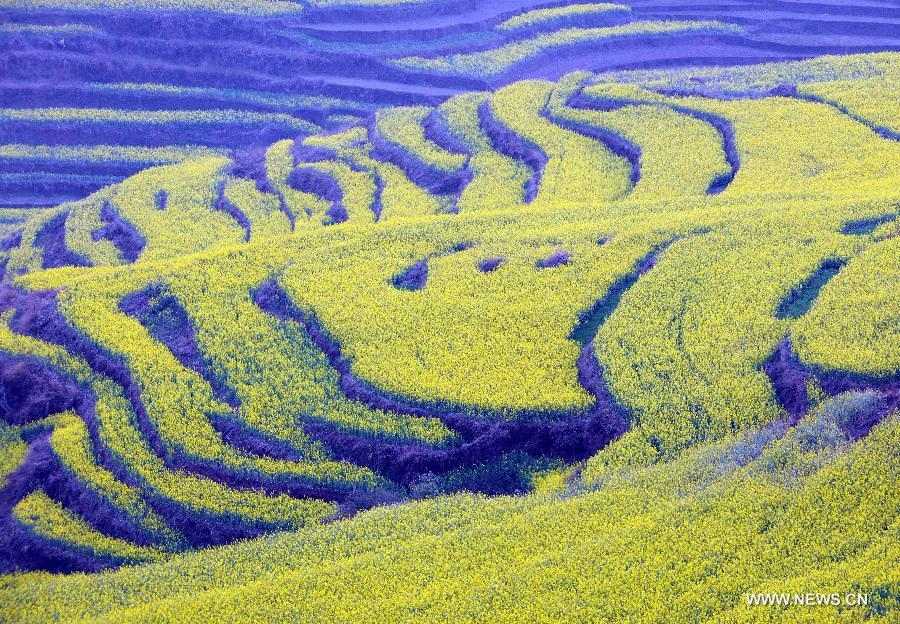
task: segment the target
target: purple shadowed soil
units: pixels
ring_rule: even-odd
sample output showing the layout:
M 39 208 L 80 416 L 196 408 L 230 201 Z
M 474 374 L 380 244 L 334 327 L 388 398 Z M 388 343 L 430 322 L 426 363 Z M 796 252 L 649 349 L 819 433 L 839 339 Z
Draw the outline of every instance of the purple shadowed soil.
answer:
M 202 476 L 235 489 L 261 490 L 271 493 L 283 493 L 299 498 L 315 498 L 323 500 L 344 501 L 359 494 L 361 500 L 377 500 L 377 492 L 356 492 L 349 486 L 338 484 L 333 486 L 306 482 L 290 475 L 268 475 L 249 470 L 239 470 L 227 467 L 213 458 L 188 456 L 181 447 L 165 445 L 141 401 L 140 390 L 123 359 L 108 352 L 69 324 L 58 311 L 54 292 L 28 292 L 0 284 L 0 311 L 11 308 L 15 310 L 10 324 L 11 330 L 64 347 L 72 355 L 84 359 L 95 374 L 107 377 L 122 387 L 125 397 L 130 403 L 138 430 L 156 455 L 161 458 L 169 470 L 186 472 Z M 220 544 L 270 531 L 289 528 L 287 523 L 262 523 L 226 514 L 212 514 L 187 508 L 162 497 L 130 471 L 122 459 L 107 456 L 112 470 L 121 481 L 143 488 L 148 503 L 158 512 L 194 546 Z M 96 432 L 96 423 L 88 422 L 89 430 Z
M 341 201 L 343 197 L 342 189 L 335 178 L 329 172 L 302 166 L 292 170 L 287 178 L 288 185 L 295 190 L 316 195 L 328 201 L 335 202 Z
M 153 284 L 140 291 L 133 292 L 122 298 L 119 305 L 121 311 L 137 320 L 145 327 L 154 339 L 164 344 L 182 365 L 198 373 L 211 387 L 216 399 L 236 408 L 240 402 L 235 392 L 221 376 L 212 370 L 211 366 L 200 350 L 196 336 L 196 331 L 188 314 L 178 299 L 161 284 Z
M 228 170 L 228 174 L 240 178 L 253 180 L 258 191 L 264 193 L 276 195 L 279 202 L 279 209 L 289 220 L 291 232 L 295 227 L 296 217 L 287 204 L 283 193 L 272 184 L 268 177 L 265 161 L 267 147 L 253 147 L 232 151 L 232 163 Z M 245 237 L 249 229 L 245 228 Z
M 375 186 L 375 190 L 371 209 L 373 213 L 375 222 L 379 222 L 383 211 L 383 203 L 384 183 L 383 179 L 377 171 L 372 171 Z
M 466 156 L 471 155 L 472 150 L 461 137 L 457 136 L 450 128 L 445 118 L 439 109 L 435 108 L 426 116 L 422 124 L 425 138 L 447 151 Z
M 894 221 L 899 216 L 895 213 L 886 214 L 874 217 L 849 221 L 844 224 L 841 229 L 841 233 L 852 235 L 865 235 L 870 234 L 881 225 Z
M 424 120 L 423 125 L 424 134 L 427 140 L 450 152 L 467 156 L 466 160 L 461 170 L 452 176 L 444 186 L 444 190 L 449 188 L 454 197 L 454 204 L 450 211 L 455 214 L 459 213 L 458 202 L 464 189 L 470 183 L 474 176 L 474 172 L 471 168 L 469 158 L 471 150 L 465 143 L 451 131 L 445 119 L 438 109 L 434 109 Z
M 895 385 L 893 390 L 878 395 L 868 410 L 857 411 L 848 418 L 840 419 L 839 425 L 848 438 L 853 441 L 858 440 L 866 436 L 874 426 L 878 424 L 887 416 L 900 408 L 900 385 Z
M 99 555 L 87 549 L 55 539 L 38 535 L 15 519 L 11 513 L 14 506 L 29 494 L 39 490 L 103 534 L 144 546 L 159 545 L 160 539 L 130 521 L 127 515 L 83 484 L 64 467 L 54 453 L 49 441 L 50 433 L 46 432 L 31 442 L 24 461 L 8 478 L 5 485 L 0 491 L 0 572 L 43 570 L 55 573 L 80 571 L 93 572 L 132 562 L 128 559 L 110 555 Z
M 266 147 L 252 147 L 243 149 L 233 150 L 231 154 L 232 162 L 228 169 L 228 174 L 236 177 L 253 180 L 259 192 L 270 193 L 274 192 L 268 178 L 266 166 Z
M 301 140 L 296 140 L 293 144 L 292 149 L 293 163 L 295 167 L 304 163 L 314 163 L 332 160 L 336 161 L 341 159 L 335 149 L 317 146 L 311 146 L 303 144 Z
M 19 247 L 21 245 L 22 237 L 22 231 L 15 231 L 0 241 L 0 251 L 7 252 Z
M 252 224 L 242 210 L 227 198 L 225 192 L 226 180 L 220 180 L 217 184 L 216 195 L 216 199 L 213 205 L 214 209 L 227 214 L 244 230 L 244 241 L 249 242 L 252 232 Z
M 536 0 L 514 0 L 495 3 L 456 0 L 386 6 L 307 6 L 301 16 L 220 15 L 211 12 L 79 11 L 34 8 L 8 9 L 3 16 L 15 22 L 60 24 L 75 21 L 98 28 L 98 33 L 67 33 L 64 47 L 49 33 L 21 32 L 0 41 L 5 71 L 0 97 L 11 108 L 72 106 L 156 110 L 234 110 L 285 113 L 335 131 L 344 121 L 331 121 L 332 116 L 343 114 L 363 115 L 380 105 L 437 104 L 456 92 L 487 88 L 486 81 L 465 76 L 442 76 L 395 67 L 388 61 L 410 54 L 436 56 L 491 48 L 532 34 L 570 26 L 586 27 L 647 20 L 714 19 L 745 27 L 744 32 L 700 32 L 626 37 L 556 48 L 527 59 L 488 81 L 494 86 L 522 78 L 556 78 L 572 70 L 730 65 L 805 58 L 827 54 L 900 49 L 896 10 L 885 5 L 850 5 L 835 3 L 754 3 L 743 5 L 696 2 L 630 2 L 632 11 L 560 17 L 509 32 L 498 31 L 494 26 L 517 12 L 549 5 Z M 296 125 L 262 121 L 254 123 L 160 124 L 0 124 L 9 143 L 182 143 L 257 146 L 296 136 Z M 146 90 L 97 86 L 117 83 L 154 83 L 196 89 L 192 91 Z M 344 100 L 318 103 L 259 97 L 260 92 L 280 96 L 303 94 L 330 96 Z M 87 189 L 73 184 L 70 191 L 53 197 L 80 198 Z
M 417 185 L 436 195 L 458 195 L 471 178 L 471 173 L 464 168 L 457 171 L 450 171 L 441 169 L 426 162 L 410 152 L 406 148 L 383 137 L 376 127 L 374 115 L 370 118 L 368 130 L 369 139 L 373 146 L 371 154 L 373 158 L 392 163 L 404 171 L 407 177 Z
M 99 432 L 99 425 L 92 399 L 80 401 L 76 408 L 88 427 L 93 454 L 98 464 L 113 473 L 118 480 L 140 490 L 148 504 L 165 519 L 168 524 L 183 535 L 188 546 L 198 548 L 249 538 L 288 526 L 251 522 L 231 514 L 211 514 L 186 507 L 160 495 L 129 468 L 126 460 L 113 453 L 103 445 Z M 94 346 L 86 337 L 69 327 L 55 309 L 52 293 L 28 293 L 5 286 L 0 293 L 0 309 L 14 308 L 15 312 L 11 326 L 13 330 L 65 346 L 69 352 L 84 356 L 96 373 L 112 378 L 122 378 L 128 374 L 119 363 Z M 136 387 L 129 385 L 125 391 L 131 403 L 139 408 L 136 415 L 143 413 Z M 89 517 L 92 509 L 102 510 L 103 506 L 99 503 L 88 505 L 88 510 L 81 510 L 84 517 Z M 142 544 L 142 539 L 135 535 L 132 540 Z M 96 525 L 102 527 L 108 523 L 104 520 Z M 115 526 L 115 522 L 110 521 L 108 526 Z
M 875 391 L 879 400 L 873 409 L 856 414 L 853 420 L 840 424 L 850 439 L 857 439 L 866 435 L 871 428 L 900 405 L 900 378 L 896 375 L 889 377 L 872 377 L 839 370 L 826 370 L 803 363 L 794 352 L 790 339 L 786 338 L 780 342 L 771 356 L 764 362 L 762 369 L 769 378 L 779 404 L 789 415 L 789 423 L 793 425 L 808 412 L 811 406 L 807 389 L 807 382 L 815 380 L 828 396 L 833 396 L 847 392 Z
M 251 428 L 243 421 L 228 414 L 209 414 L 208 418 L 213 426 L 219 433 L 226 444 L 252 455 L 290 461 L 298 461 L 302 460 L 302 455 L 292 444 Z
M 600 327 L 616 309 L 626 291 L 634 285 L 639 278 L 655 266 L 661 254 L 681 237 L 676 236 L 656 246 L 636 262 L 631 272 L 617 279 L 600 299 L 596 300 L 590 308 L 580 314 L 578 320 L 570 333 L 569 338 L 583 345 L 590 344 Z M 705 231 L 698 231 L 694 234 L 705 233 Z
M 403 290 L 415 291 L 422 290 L 425 286 L 427 282 L 429 270 L 428 262 L 431 258 L 444 256 L 465 251 L 473 247 L 474 243 L 467 241 L 463 241 L 452 246 L 448 249 L 431 254 L 415 262 L 393 276 L 390 281 L 394 287 Z
M 349 213 L 342 203 L 336 203 L 327 209 L 325 213 L 326 219 L 322 221 L 324 225 L 333 225 L 345 222 L 349 219 Z
M 793 87 L 791 97 L 810 102 L 828 106 L 854 121 L 867 127 L 878 136 L 884 139 L 894 141 L 900 141 L 900 132 L 892 128 L 878 124 L 852 111 L 840 102 L 823 97 L 807 93 L 800 93 Z
M 535 266 L 536 268 L 541 269 L 554 268 L 560 266 L 567 265 L 571 258 L 571 254 L 567 251 L 559 249 L 544 258 L 542 258 L 536 261 Z
M 30 445 L 23 463 L 7 478 L 5 486 L 0 491 L 0 573 L 41 569 L 53 572 L 98 571 L 124 562 L 91 556 L 61 542 L 41 537 L 17 521 L 12 515 L 12 508 L 30 493 L 38 489 L 58 471 L 58 464 L 51 451 L 48 432 Z
M 32 491 L 39 489 L 66 508 L 82 518 L 90 525 L 105 534 L 141 545 L 159 544 L 161 538 L 138 525 L 106 498 L 92 490 L 65 467 L 53 452 L 45 426 L 25 438 L 30 444 L 25 461 L 7 480 L 0 493 L 0 523 L 11 531 L 0 531 L 0 567 L 20 570 L 43 569 L 52 571 L 100 569 L 123 563 L 120 559 L 93 556 L 69 545 L 37 536 L 10 517 L 11 508 Z M 45 402 L 35 417 L 71 409 L 84 420 L 90 433 L 92 449 L 97 449 L 95 398 L 91 392 L 47 363 L 36 358 L 2 355 L 5 361 L 18 361 L 14 366 L 25 364 L 28 378 L 45 388 L 40 396 Z M 109 469 L 108 454 L 104 449 L 94 456 L 98 464 Z M 56 401 L 59 387 L 64 389 L 62 401 Z M 33 405 L 39 401 L 34 397 L 26 397 L 27 403 Z M 24 378 L 14 374 L 15 382 Z M 4 383 L 11 378 L 4 374 Z M 8 390 L 10 384 L 3 383 Z
M 99 216 L 105 225 L 91 232 L 92 240 L 97 241 L 101 239 L 109 240 L 119 251 L 122 256 L 129 264 L 137 260 L 146 244 L 146 240 L 136 228 L 129 222 L 124 220 L 110 201 L 104 201 Z
M 806 414 L 810 407 L 807 384 L 811 377 L 805 368 L 793 352 L 789 339 L 784 339 L 778 346 L 773 353 L 765 362 L 762 368 L 768 377 L 773 387 L 778 404 L 788 413 L 790 425 L 796 424 Z
M 0 352 L 0 419 L 11 425 L 20 425 L 74 408 L 79 399 L 81 391 L 74 383 L 60 375 L 34 358 L 23 356 L 13 356 Z
M 488 257 L 478 262 L 478 269 L 483 273 L 487 273 L 492 272 L 499 268 L 504 262 L 505 258 L 498 256 Z
M 426 284 L 428 276 L 428 262 L 426 258 L 415 262 L 392 277 L 391 282 L 394 287 L 402 290 L 417 291 L 423 289 Z
M 587 458 L 626 430 L 625 421 L 616 414 L 599 412 L 562 421 L 503 421 L 495 423 L 479 436 L 451 449 L 436 449 L 412 442 L 387 441 L 374 436 L 358 435 L 344 431 L 334 424 L 303 419 L 304 431 L 313 438 L 324 443 L 334 457 L 367 467 L 406 487 L 426 473 L 441 474 L 463 467 L 486 463 L 513 451 L 520 451 L 534 457 L 551 457 L 570 462 Z
M 93 266 L 89 259 L 67 248 L 65 238 L 65 228 L 69 213 L 62 212 L 45 223 L 38 231 L 34 240 L 34 245 L 42 250 L 42 268 L 46 269 L 66 266 L 85 267 Z
M 535 457 L 549 457 L 572 461 L 588 457 L 627 430 L 627 414 L 607 389 L 602 377 L 602 369 L 594 356 L 592 343 L 584 348 L 578 362 L 579 380 L 597 400 L 590 410 L 555 414 L 533 415 L 510 420 L 499 415 L 471 416 L 463 410 L 452 411 L 450 406 L 426 406 L 381 392 L 353 375 L 350 362 L 342 355 L 340 346 L 312 313 L 300 311 L 273 278 L 252 291 L 252 298 L 263 310 L 279 319 L 299 323 L 338 373 L 340 388 L 348 398 L 359 401 L 374 409 L 388 410 L 400 414 L 437 417 L 459 435 L 460 443 L 448 448 L 438 448 L 421 443 L 392 440 L 379 436 L 360 434 L 345 430 L 335 424 L 301 416 L 304 432 L 325 445 L 334 457 L 368 467 L 407 487 L 426 474 L 439 474 L 496 459 L 509 452 L 520 451 Z
M 154 198 L 154 204 L 156 209 L 162 211 L 166 210 L 168 205 L 168 191 L 161 189 L 155 193 Z
M 735 135 L 732 123 L 725 117 L 704 111 L 668 102 L 645 101 L 626 98 L 613 98 L 606 96 L 586 95 L 582 88 L 568 100 L 567 105 L 573 108 L 588 110 L 609 111 L 631 106 L 653 106 L 671 110 L 675 112 L 704 122 L 712 126 L 720 134 L 724 155 L 729 168 L 727 172 L 717 175 L 711 182 L 707 189 L 707 193 L 711 195 L 718 194 L 725 190 L 735 177 L 740 169 L 740 156 L 738 152 Z
M 546 155 L 540 147 L 517 134 L 496 119 L 491 110 L 489 101 L 485 101 L 478 108 L 479 124 L 481 129 L 487 136 L 494 150 L 508 157 L 521 162 L 530 170 L 531 174 L 523 186 L 523 199 L 526 204 L 534 200 L 538 192 L 543 171 L 548 159 Z
M 748 99 L 761 99 L 773 97 L 780 97 L 791 98 L 811 103 L 824 105 L 831 108 L 855 122 L 863 125 L 880 137 L 887 140 L 900 141 L 900 132 L 892 128 L 878 124 L 869 119 L 854 112 L 838 101 L 814 94 L 799 91 L 797 85 L 786 83 L 777 85 L 769 89 L 752 91 L 724 90 L 711 88 L 683 89 L 662 89 L 659 93 L 676 97 L 702 97 L 727 100 Z
M 343 191 L 340 185 L 333 175 L 328 172 L 309 167 L 301 166 L 292 170 L 288 176 L 287 181 L 288 185 L 295 190 L 312 194 L 332 203 L 326 212 L 325 226 L 344 222 L 349 218 L 349 214 L 343 203 Z
M 630 187 L 626 193 L 630 192 L 639 181 L 641 176 L 641 165 L 642 151 L 639 145 L 631 141 L 614 131 L 592 124 L 573 120 L 553 114 L 546 106 L 542 112 L 542 116 L 552 123 L 560 127 L 600 142 L 615 155 L 627 161 L 630 169 L 629 179 Z
M 837 275 L 846 263 L 844 258 L 829 258 L 822 263 L 806 280 L 794 287 L 780 303 L 776 311 L 776 318 L 783 319 L 789 318 L 794 319 L 804 315 L 810 310 L 822 288 Z

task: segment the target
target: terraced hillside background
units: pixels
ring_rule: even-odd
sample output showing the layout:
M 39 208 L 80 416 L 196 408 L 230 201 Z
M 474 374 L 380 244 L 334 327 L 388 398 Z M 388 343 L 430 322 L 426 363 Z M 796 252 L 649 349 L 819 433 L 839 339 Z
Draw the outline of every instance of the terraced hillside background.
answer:
M 876 0 L 590 3 L 447 0 L 137 0 L 0 0 L 0 622 L 896 622 L 900 600 L 900 50 L 900 5 Z M 775 595 L 785 604 L 753 604 Z

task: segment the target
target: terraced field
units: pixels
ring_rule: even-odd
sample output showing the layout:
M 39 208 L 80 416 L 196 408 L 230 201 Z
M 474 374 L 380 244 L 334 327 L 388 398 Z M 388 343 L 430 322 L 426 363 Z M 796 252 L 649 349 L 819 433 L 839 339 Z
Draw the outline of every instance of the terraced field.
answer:
M 241 147 L 263 148 L 276 140 L 348 128 L 384 105 L 435 105 L 454 94 L 495 88 L 522 78 L 558 79 L 567 72 L 700 65 L 724 65 L 807 58 L 812 56 L 900 49 L 900 7 L 891 1 L 778 1 L 738 0 L 716 3 L 645 0 L 626 3 L 575 3 L 535 0 L 385 0 L 381 1 L 173 0 L 102 2 L 95 0 L 0 0 L 0 206 L 27 208 L 77 199 L 149 166 L 216 152 L 226 155 Z
M 237 2 L 150 0 L 129 3 L 4 1 L 0 185 L 0 621 L 143 622 L 895 621 L 900 607 L 900 76 L 900 9 L 888 2 L 572 3 L 387 1 Z M 754 606 L 748 597 L 765 592 L 839 597 L 821 605 Z

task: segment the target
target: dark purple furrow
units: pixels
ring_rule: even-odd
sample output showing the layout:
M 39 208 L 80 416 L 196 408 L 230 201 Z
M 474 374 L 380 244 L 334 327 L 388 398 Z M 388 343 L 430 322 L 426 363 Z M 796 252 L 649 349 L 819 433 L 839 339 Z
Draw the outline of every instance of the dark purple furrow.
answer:
M 441 169 L 426 162 L 401 145 L 397 144 L 382 136 L 376 127 L 374 115 L 370 119 L 368 129 L 369 139 L 373 146 L 371 154 L 373 158 L 391 163 L 399 167 L 412 182 L 436 195 L 451 195 L 458 196 L 471 178 L 471 173 L 464 168 L 457 171 L 449 171 Z
M 778 346 L 770 357 L 763 363 L 763 370 L 769 378 L 774 390 L 779 405 L 788 413 L 790 425 L 796 424 L 807 412 L 810 406 L 807 387 L 807 383 L 811 377 L 804 367 L 793 353 L 789 339 L 784 339 Z
M 894 141 L 900 141 L 900 132 L 892 128 L 882 125 L 854 112 L 838 101 L 811 93 L 801 92 L 796 84 L 784 83 L 766 90 L 748 91 L 742 91 L 701 88 L 688 90 L 680 89 L 674 89 L 658 90 L 661 94 L 679 97 L 702 97 L 727 100 L 752 99 L 763 99 L 773 97 L 780 97 L 791 98 L 811 103 L 824 105 L 831 108 L 855 122 L 865 126 L 879 137 Z
M 327 161 L 339 161 L 340 157 L 335 149 L 317 146 L 310 146 L 303 144 L 302 140 L 294 140 L 292 148 L 293 162 L 295 167 L 304 163 L 313 163 Z
M 447 249 L 430 254 L 416 261 L 393 276 L 390 281 L 395 288 L 402 290 L 415 291 L 422 290 L 425 286 L 427 282 L 429 271 L 429 267 L 428 263 L 431 258 L 436 258 L 462 252 L 473 247 L 473 243 L 469 241 L 464 241 L 454 245 Z
M 124 562 L 90 556 L 68 545 L 38 536 L 32 531 L 18 522 L 12 515 L 12 508 L 30 493 L 38 489 L 58 471 L 58 466 L 49 444 L 49 432 L 31 443 L 23 463 L 7 478 L 5 486 L 0 491 L 0 573 L 41 569 L 56 572 L 98 571 Z
M 384 183 L 383 179 L 377 171 L 372 171 L 375 187 L 373 202 L 371 207 L 374 217 L 374 222 L 379 222 L 380 220 L 383 209 L 383 203 Z
M 33 433 L 25 461 L 7 480 L 0 492 L 0 521 L 13 531 L 0 538 L 0 566 L 18 570 L 45 569 L 56 572 L 75 570 L 89 571 L 117 565 L 126 562 L 117 558 L 104 557 L 81 551 L 76 547 L 37 536 L 18 524 L 10 515 L 13 507 L 28 494 L 36 490 L 43 490 L 48 496 L 104 534 L 140 545 L 160 544 L 161 538 L 133 522 L 122 510 L 115 508 L 109 500 L 91 489 L 67 469 L 56 456 L 49 441 L 50 433 L 44 429 Z M 73 408 L 82 418 L 93 417 L 94 397 L 89 391 L 77 387 L 73 379 L 66 381 L 79 391 Z M 47 371 L 59 375 L 50 366 L 42 363 Z
M 535 266 L 539 269 L 555 268 L 556 267 L 568 264 L 571 258 L 571 254 L 567 251 L 560 249 L 553 252 L 549 255 L 536 261 Z
M 505 258 L 498 256 L 491 257 L 480 260 L 478 264 L 478 268 L 481 272 L 486 273 L 492 272 L 498 269 L 504 262 Z
M 412 400 L 392 396 L 376 389 L 353 375 L 350 362 L 342 355 L 339 343 L 331 337 L 313 313 L 299 310 L 274 280 L 268 280 L 252 292 L 253 299 L 263 310 L 284 321 L 294 321 L 301 325 L 339 374 L 339 386 L 347 397 L 373 408 L 401 414 L 439 418 L 458 435 L 461 442 L 449 448 L 436 448 L 420 442 L 406 442 L 348 431 L 335 424 L 306 417 L 301 419 L 306 433 L 326 446 L 334 457 L 369 467 L 395 482 L 408 486 L 427 473 L 443 474 L 455 469 L 496 459 L 512 451 L 520 451 L 536 457 L 549 457 L 572 461 L 588 457 L 627 429 L 626 412 L 606 388 L 601 367 L 594 356 L 592 344 L 585 346 L 578 362 L 579 379 L 597 401 L 591 410 L 554 414 L 533 415 L 511 419 L 499 414 L 475 416 L 451 405 L 424 405 Z
M 105 224 L 91 233 L 92 240 L 97 241 L 101 239 L 106 239 L 113 243 L 127 263 L 132 263 L 137 260 L 146 244 L 146 240 L 133 224 L 123 219 L 118 211 L 110 201 L 106 200 L 101 207 L 100 218 Z
M 723 152 L 729 168 L 727 172 L 720 174 L 713 179 L 707 189 L 707 193 L 712 195 L 720 193 L 728 187 L 737 174 L 740 168 L 740 157 L 732 124 L 726 117 L 669 102 L 647 101 L 634 99 L 592 95 L 585 94 L 583 90 L 580 90 L 568 100 L 567 106 L 578 109 L 605 111 L 609 111 L 631 106 L 654 106 L 668 109 L 704 122 L 713 127 L 720 134 Z
M 196 338 L 196 330 L 187 312 L 175 296 L 162 284 L 152 284 L 142 290 L 131 293 L 122 298 L 118 305 L 121 311 L 137 320 L 145 327 L 154 339 L 164 344 L 182 365 L 198 373 L 210 386 L 217 399 L 235 408 L 239 406 L 240 402 L 235 392 L 221 375 L 213 371 L 212 365 L 202 353 Z
M 266 166 L 267 146 L 257 146 L 232 151 L 232 163 L 228 169 L 228 174 L 237 177 L 254 181 L 257 190 L 263 193 L 276 195 L 279 203 L 279 210 L 285 215 L 289 222 L 291 231 L 295 228 L 296 217 L 288 205 L 282 191 L 275 187 L 269 178 Z M 302 141 L 298 138 L 294 141 L 295 146 L 300 145 Z M 250 228 L 245 228 L 245 238 L 247 232 Z
M 337 501 L 344 500 L 354 492 L 343 483 L 332 486 L 306 482 L 291 475 L 273 475 L 227 467 L 214 458 L 189 456 L 182 447 L 164 442 L 146 411 L 140 396 L 140 388 L 133 378 L 123 358 L 109 353 L 83 334 L 69 325 L 56 308 L 54 292 L 28 293 L 4 285 L 0 294 L 0 309 L 12 307 L 16 310 L 9 325 L 14 331 L 62 346 L 71 354 L 85 360 L 95 374 L 107 377 L 122 387 L 134 413 L 136 425 L 154 453 L 163 460 L 169 470 L 197 474 L 236 489 L 260 490 L 270 494 L 285 493 L 298 498 L 314 498 Z M 188 533 L 187 537 L 193 541 L 211 538 L 218 544 L 217 526 L 205 521 L 196 523 L 197 518 L 183 518 L 184 514 L 197 515 L 193 510 L 189 512 L 175 504 L 158 497 L 156 502 L 176 527 L 194 527 L 202 533 Z M 221 516 L 230 531 L 220 535 L 247 535 L 278 528 Z M 210 516 L 216 522 L 220 515 Z
M 872 233 L 876 229 L 883 224 L 891 222 L 897 219 L 898 213 L 889 213 L 872 217 L 847 221 L 841 228 L 841 233 L 852 235 L 864 235 Z
M 299 461 L 303 459 L 302 455 L 292 444 L 249 427 L 246 423 L 230 414 L 215 414 L 207 414 L 211 424 L 220 434 L 225 443 L 246 453 L 257 456 L 292 461 Z
M 616 309 L 625 293 L 629 289 L 635 284 L 640 277 L 655 266 L 661 254 L 682 237 L 676 236 L 655 246 L 644 256 L 637 261 L 631 271 L 617 279 L 600 299 L 596 300 L 589 309 L 581 313 L 568 338 L 587 346 L 592 341 L 600 327 Z M 696 230 L 693 234 L 707 233 L 707 230 Z
M 790 338 L 785 338 L 777 346 L 774 352 L 763 364 L 762 369 L 768 376 L 775 392 L 775 396 L 779 404 L 789 415 L 791 425 L 796 424 L 811 408 L 807 387 L 808 382 L 815 380 L 828 396 L 834 396 L 847 392 L 875 391 L 877 400 L 872 409 L 854 415 L 853 420 L 839 423 L 851 441 L 865 436 L 872 427 L 900 406 L 900 376 L 874 377 L 843 371 L 823 369 L 803 363 L 794 352 Z
M 598 141 L 614 154 L 628 162 L 630 170 L 629 178 L 630 187 L 626 194 L 631 191 L 641 178 L 641 163 L 642 151 L 639 145 L 627 139 L 618 133 L 600 126 L 570 119 L 552 113 L 546 106 L 542 113 L 547 120 L 565 129 Z
M 310 167 L 305 167 L 301 165 L 290 172 L 287 179 L 288 186 L 296 190 L 314 195 L 332 203 L 326 212 L 325 225 L 341 223 L 349 219 L 349 214 L 343 203 L 344 193 L 338 181 L 331 173 Z
M 169 525 L 183 536 L 188 547 L 201 548 L 254 537 L 275 530 L 288 529 L 290 525 L 272 524 L 249 520 L 226 512 L 214 514 L 187 507 L 161 495 L 130 468 L 126 460 L 112 452 L 102 444 L 93 397 L 88 390 L 84 390 L 84 394 L 75 409 L 87 424 L 93 455 L 100 466 L 110 471 L 119 481 L 140 490 L 149 506 L 164 518 Z M 65 347 L 69 352 L 86 360 L 94 372 L 121 383 L 136 415 L 141 433 L 151 441 L 151 446 L 158 450 L 158 444 L 153 444 L 154 432 L 146 430 L 146 417 L 135 386 L 130 382 L 127 371 L 117 359 L 93 345 L 87 337 L 70 327 L 56 309 L 53 293 L 28 293 L 3 284 L 0 288 L 0 311 L 12 308 L 14 312 L 11 328 L 15 331 Z M 36 555 L 31 559 L 38 567 L 52 569 L 58 564 Z M 163 453 L 162 457 L 167 460 L 167 467 L 172 470 L 185 469 L 169 453 Z M 91 569 L 92 563 L 81 561 L 81 569 Z M 92 506 L 102 509 L 100 504 Z
M 799 92 L 795 85 L 789 85 L 787 89 L 782 90 L 778 95 L 789 96 L 800 100 L 823 105 L 828 106 L 850 119 L 867 127 L 878 136 L 885 139 L 893 141 L 900 141 L 900 132 L 894 129 L 874 122 L 852 111 L 847 107 L 839 102 L 825 97 L 809 93 Z
M 168 192 L 162 189 L 157 191 L 154 195 L 154 204 L 157 210 L 163 211 L 167 209 L 168 205 Z
M 18 230 L 8 235 L 0 241 L 0 251 L 7 252 L 19 247 L 21 245 L 22 237 L 22 230 Z
M 428 263 L 427 258 L 415 262 L 392 277 L 391 282 L 395 288 L 402 290 L 415 291 L 421 290 L 425 287 L 428 276 Z
M 82 255 L 72 251 L 66 246 L 65 235 L 65 228 L 69 213 L 65 211 L 48 220 L 38 231 L 34 240 L 34 246 L 42 249 L 42 268 L 46 269 L 66 266 L 85 267 L 92 266 L 90 260 Z
M 232 162 L 227 171 L 230 176 L 253 180 L 259 192 L 268 193 L 273 192 L 272 186 L 268 179 L 266 164 L 266 147 L 251 147 L 231 151 Z
M 539 146 L 515 133 L 494 117 L 489 101 L 485 101 L 478 108 L 478 113 L 480 128 L 487 136 L 493 148 L 497 152 L 522 163 L 532 172 L 523 185 L 523 202 L 528 203 L 533 201 L 537 194 L 544 168 L 548 160 L 547 156 Z
M 227 214 L 244 230 L 244 242 L 250 241 L 252 230 L 252 224 L 242 210 L 227 198 L 225 191 L 226 182 L 224 179 L 217 182 L 216 195 L 216 199 L 213 205 L 214 209 Z
M 422 125 L 425 138 L 435 144 L 447 151 L 458 154 L 468 156 L 473 152 L 463 139 L 458 136 L 452 131 L 443 115 L 439 109 L 435 108 L 425 117 Z
M 24 356 L 15 356 L 0 352 L 0 419 L 11 425 L 20 425 L 35 421 L 73 408 L 79 401 L 81 390 L 70 380 L 58 374 L 35 358 Z

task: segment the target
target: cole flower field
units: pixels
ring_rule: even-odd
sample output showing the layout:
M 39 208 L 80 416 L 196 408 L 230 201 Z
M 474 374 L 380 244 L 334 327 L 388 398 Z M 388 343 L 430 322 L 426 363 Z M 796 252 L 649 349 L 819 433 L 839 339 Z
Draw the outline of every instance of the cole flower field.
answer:
M 900 9 L 888 2 L 617 3 L 438 0 L 182 1 L 0 0 L 0 622 L 897 622 L 900 600 Z

